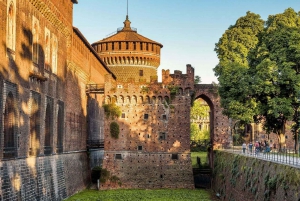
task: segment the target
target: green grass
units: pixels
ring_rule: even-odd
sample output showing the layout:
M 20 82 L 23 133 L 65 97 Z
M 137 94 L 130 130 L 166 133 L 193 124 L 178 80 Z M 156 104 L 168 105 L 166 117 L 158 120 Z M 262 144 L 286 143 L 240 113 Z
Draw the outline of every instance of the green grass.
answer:
M 202 165 L 203 164 L 207 162 L 207 152 L 191 152 L 192 166 L 194 168 L 198 168 L 199 166 L 197 164 L 197 156 L 200 157 Z
M 95 190 L 85 190 L 66 199 L 66 201 L 200 201 L 198 200 L 205 201 L 211 201 L 211 195 L 209 191 L 202 189 L 197 189 L 193 190 L 187 189 L 169 189 L 147 190 L 128 190 L 121 189 L 117 190 L 103 190 L 99 191 Z

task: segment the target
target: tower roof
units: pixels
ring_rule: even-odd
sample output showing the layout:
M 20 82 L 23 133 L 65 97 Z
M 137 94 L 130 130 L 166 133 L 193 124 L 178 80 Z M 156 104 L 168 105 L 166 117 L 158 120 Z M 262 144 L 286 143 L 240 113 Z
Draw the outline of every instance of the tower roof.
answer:
M 126 15 L 126 18 L 124 22 L 124 27 L 118 28 L 116 33 L 108 37 L 98 41 L 92 44 L 94 44 L 106 42 L 127 42 L 125 41 L 132 42 L 145 42 L 154 43 L 160 46 L 161 47 L 163 47 L 163 45 L 159 43 L 141 35 L 137 33 L 137 29 L 134 28 L 130 26 L 131 22 L 129 20 L 128 15 Z

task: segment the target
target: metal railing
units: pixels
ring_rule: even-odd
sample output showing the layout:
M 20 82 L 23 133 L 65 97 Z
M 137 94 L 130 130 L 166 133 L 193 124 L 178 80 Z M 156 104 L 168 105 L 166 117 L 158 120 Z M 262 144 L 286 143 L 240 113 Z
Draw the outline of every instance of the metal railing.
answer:
M 4 147 L 3 152 L 3 158 L 5 159 L 14 158 L 16 153 L 16 147 Z
M 300 152 L 296 153 L 294 149 L 280 149 L 282 150 L 276 149 L 256 149 L 254 146 L 253 149 L 246 148 L 244 151 L 241 146 L 233 146 L 232 148 L 228 149 L 224 149 L 224 150 L 235 153 L 236 154 L 246 155 L 246 156 L 259 158 L 265 160 L 283 164 L 285 164 L 293 166 L 300 168 Z
M 90 148 L 104 148 L 104 139 L 100 139 L 96 140 L 87 140 L 87 147 Z
M 99 93 L 104 94 L 104 85 L 102 84 L 89 84 L 87 85 L 86 86 L 86 93 Z

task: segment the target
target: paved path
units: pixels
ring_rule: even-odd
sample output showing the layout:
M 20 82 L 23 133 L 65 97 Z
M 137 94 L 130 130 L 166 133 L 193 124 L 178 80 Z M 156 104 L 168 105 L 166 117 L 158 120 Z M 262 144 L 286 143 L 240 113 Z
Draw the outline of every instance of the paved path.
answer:
M 272 152 L 264 153 L 261 152 L 255 153 L 254 149 L 252 153 L 247 150 L 246 150 L 245 154 L 241 149 L 234 148 L 236 149 L 224 149 L 224 151 L 242 155 L 245 155 L 249 157 L 253 157 L 268 161 L 276 162 L 277 163 L 289 165 L 298 168 L 300 168 L 300 158 L 299 154 L 297 157 L 295 154 L 287 153 Z

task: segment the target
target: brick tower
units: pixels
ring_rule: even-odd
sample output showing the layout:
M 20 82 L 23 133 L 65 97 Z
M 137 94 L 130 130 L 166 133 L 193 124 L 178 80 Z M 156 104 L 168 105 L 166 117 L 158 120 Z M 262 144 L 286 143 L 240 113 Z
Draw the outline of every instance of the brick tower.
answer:
M 130 26 L 131 23 L 127 15 L 124 23 L 124 27 L 118 28 L 116 33 L 110 36 L 92 44 L 92 46 L 96 51 L 109 68 L 116 76 L 118 81 L 126 81 L 129 79 L 133 79 L 137 82 L 142 81 L 150 82 L 151 79 L 157 77 L 157 69 L 160 64 L 160 49 L 164 46 L 159 43 L 149 39 L 137 33 L 137 29 Z

